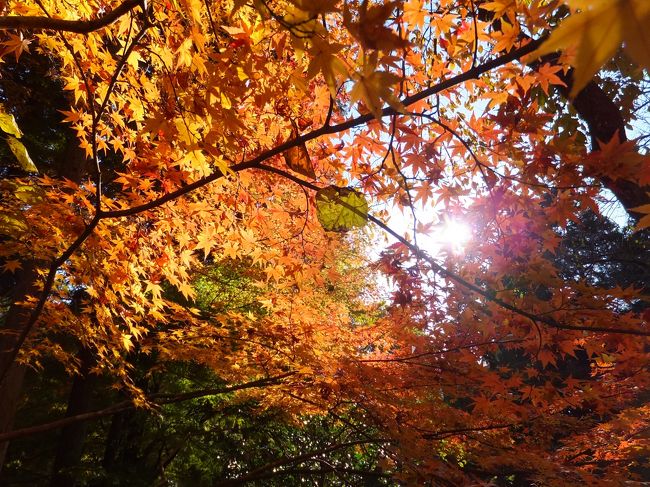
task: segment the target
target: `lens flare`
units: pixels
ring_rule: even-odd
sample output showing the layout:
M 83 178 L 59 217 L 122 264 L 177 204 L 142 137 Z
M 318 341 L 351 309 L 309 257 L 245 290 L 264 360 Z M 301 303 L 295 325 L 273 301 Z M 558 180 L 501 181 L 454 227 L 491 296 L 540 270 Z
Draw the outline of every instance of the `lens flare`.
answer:
M 450 247 L 455 251 L 459 251 L 463 249 L 465 245 L 469 242 L 472 236 L 471 228 L 466 224 L 458 221 L 450 220 L 445 222 L 436 238 L 441 245 Z

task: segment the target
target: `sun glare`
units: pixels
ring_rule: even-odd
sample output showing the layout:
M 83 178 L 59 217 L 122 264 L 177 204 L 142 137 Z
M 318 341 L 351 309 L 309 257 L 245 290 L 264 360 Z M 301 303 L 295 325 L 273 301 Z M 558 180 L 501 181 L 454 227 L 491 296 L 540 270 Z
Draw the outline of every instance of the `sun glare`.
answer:
M 451 247 L 454 251 L 458 251 L 462 250 L 472 237 L 472 233 L 469 226 L 461 222 L 451 220 L 444 223 L 440 231 L 436 236 L 439 243 L 445 246 Z

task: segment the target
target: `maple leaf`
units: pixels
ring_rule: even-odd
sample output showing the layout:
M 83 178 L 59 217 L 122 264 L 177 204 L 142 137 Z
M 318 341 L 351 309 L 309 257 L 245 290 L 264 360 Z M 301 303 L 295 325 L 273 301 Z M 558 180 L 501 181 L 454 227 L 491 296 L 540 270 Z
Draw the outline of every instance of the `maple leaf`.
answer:
M 159 299 L 161 296 L 162 291 L 162 287 L 157 283 L 151 281 L 147 281 L 146 290 L 145 288 L 145 293 L 147 293 L 151 292 L 154 299 Z
M 20 164 L 20 167 L 27 172 L 37 173 L 38 169 L 32 160 L 27 150 L 23 144 L 15 137 L 10 135 L 6 139 L 10 149 Z
M 7 134 L 11 135 L 17 138 L 21 138 L 22 133 L 17 125 L 16 121 L 13 115 L 7 112 L 3 104 L 0 104 L 0 129 Z
M 368 204 L 362 194 L 355 190 L 350 188 L 340 188 L 333 186 L 321 189 L 317 192 L 316 199 L 317 215 L 319 220 L 325 229 L 331 231 L 347 231 L 355 227 L 361 227 L 365 225 L 367 219 L 368 209 Z
M 266 267 L 264 271 L 267 276 L 267 280 L 272 279 L 278 281 L 284 276 L 285 272 L 283 265 L 271 265 Z
M 312 15 L 323 14 L 338 11 L 338 6 L 339 0 L 320 0 L 316 2 L 312 0 L 292 0 L 292 3 L 296 5 L 300 9 L 306 12 L 308 12 Z
M 204 250 L 204 257 L 206 260 L 215 244 L 215 234 L 214 228 L 210 227 L 206 230 L 205 230 L 198 235 L 196 245 L 193 250 Z
M 311 79 L 319 72 L 321 72 L 333 98 L 337 97 L 338 80 L 342 79 L 346 80 L 349 76 L 348 70 L 344 62 L 335 54 L 343 48 L 342 44 L 326 43 L 317 37 L 312 40 L 312 46 L 310 50 L 312 55 L 307 72 L 307 78 Z
M 548 92 L 549 84 L 553 84 L 557 85 L 566 86 L 566 84 L 558 77 L 556 73 L 562 69 L 562 67 L 556 65 L 554 66 L 548 63 L 546 63 L 537 68 L 536 77 L 541 86 L 544 92 L 548 97 Z
M 427 9 L 423 8 L 423 4 L 422 0 L 408 0 L 404 5 L 403 17 L 407 24 L 415 28 L 421 29 L 425 26 L 427 18 L 429 15 Z
M 312 179 L 316 177 L 308 150 L 304 143 L 301 143 L 289 149 L 283 153 L 284 159 L 288 167 L 292 169 L 292 170 Z M 292 124 L 293 126 L 291 134 L 291 138 L 297 138 L 299 135 L 297 126 L 292 119 Z
M 176 52 L 177 57 L 176 64 L 177 67 L 187 67 L 191 65 L 193 57 L 192 52 L 193 44 L 192 39 L 188 38 L 179 46 Z
M 189 283 L 185 282 L 181 282 L 177 287 L 178 289 L 185 298 L 185 299 L 189 300 L 193 300 L 196 296 L 196 292 L 195 290 Z
M 75 99 L 75 103 L 78 103 L 80 99 L 85 101 L 86 97 L 86 87 L 83 81 L 73 76 L 74 77 L 63 77 L 67 82 L 63 89 L 70 90 L 74 92 Z
M 501 29 L 496 35 L 497 41 L 494 48 L 497 52 L 502 50 L 509 51 L 514 47 L 520 36 L 520 28 L 518 24 L 513 25 L 509 23 L 504 21 Z
M 643 215 L 637 223 L 635 227 L 635 231 L 637 231 L 650 227 L 650 204 L 648 204 L 637 207 L 630 209 L 635 212 Z
M 481 4 L 481 8 L 490 11 L 494 12 L 496 18 L 502 17 L 509 12 L 512 8 L 514 4 L 514 0 L 499 0 L 497 1 L 492 1 L 486 2 Z
M 374 116 L 377 120 L 381 120 L 383 104 L 385 101 L 398 112 L 403 112 L 405 109 L 400 101 L 395 95 L 392 90 L 392 86 L 400 80 L 399 76 L 391 72 L 375 70 L 376 62 L 376 57 L 371 57 L 370 61 L 366 63 L 362 71 L 354 73 L 353 78 L 356 80 L 350 94 L 350 102 L 362 101 Z
M 645 0 L 600 0 L 594 1 L 572 0 L 569 5 L 582 10 L 564 20 L 545 42 L 531 56 L 540 57 L 548 53 L 569 48 L 575 50 L 575 56 L 571 64 L 575 67 L 571 97 L 575 96 L 592 78 L 605 62 L 610 59 L 623 42 L 630 55 L 643 66 L 650 67 L 650 36 L 647 31 L 647 26 L 650 22 L 650 3 Z
M 13 259 L 15 260 L 7 260 L 2 266 L 5 271 L 13 273 L 17 270 L 21 268 L 22 268 L 21 262 L 18 260 Z
M 400 2 L 396 1 L 391 1 L 379 4 L 372 4 L 367 0 L 363 0 L 358 15 L 358 21 L 353 21 L 351 12 L 347 3 L 344 5 L 344 23 L 352 35 L 359 40 L 361 46 L 366 49 L 390 51 L 394 49 L 407 47 L 410 43 L 398 35 L 391 28 L 386 25 L 389 17 L 395 8 L 397 8 Z
M 128 334 L 123 334 L 122 337 L 122 344 L 124 348 L 127 352 L 133 349 L 134 345 L 132 341 L 132 335 Z
M 16 34 L 8 34 L 9 39 L 1 44 L 6 46 L 2 53 L 2 57 L 7 54 L 14 53 L 16 61 L 18 61 L 22 53 L 25 52 L 29 53 L 29 47 L 31 40 L 24 38 L 22 32 Z
M 223 247 L 222 252 L 223 256 L 228 257 L 232 259 L 237 259 L 238 255 L 238 249 L 239 245 L 235 242 L 235 243 L 230 242 L 226 242 L 226 243 Z

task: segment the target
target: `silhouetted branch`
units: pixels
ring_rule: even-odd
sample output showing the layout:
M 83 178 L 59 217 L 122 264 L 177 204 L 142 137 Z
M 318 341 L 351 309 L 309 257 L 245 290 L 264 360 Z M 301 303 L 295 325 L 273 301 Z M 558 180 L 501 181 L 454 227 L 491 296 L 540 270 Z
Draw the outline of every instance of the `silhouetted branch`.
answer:
M 126 0 L 116 8 L 109 12 L 95 19 L 87 20 L 70 20 L 55 18 L 44 16 L 4 16 L 0 17 L 0 30 L 14 29 L 23 30 L 48 30 L 63 31 L 86 34 L 98 30 L 111 24 L 119 18 L 132 10 L 137 6 L 143 3 L 142 0 Z

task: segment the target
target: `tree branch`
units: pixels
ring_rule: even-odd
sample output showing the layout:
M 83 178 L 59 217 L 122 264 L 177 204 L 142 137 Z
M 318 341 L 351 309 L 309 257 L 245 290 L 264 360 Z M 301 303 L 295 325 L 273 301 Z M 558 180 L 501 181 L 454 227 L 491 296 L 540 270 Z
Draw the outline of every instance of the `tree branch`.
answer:
M 50 292 L 59 268 L 83 243 L 92 233 L 99 222 L 104 219 L 130 216 L 159 207 L 165 203 L 174 200 L 225 176 L 225 174 L 215 168 L 215 172 L 154 200 L 141 205 L 121 210 L 99 211 L 85 230 L 65 252 L 53 264 L 38 302 L 16 346 L 11 352 L 11 359 L 6 367 L 11 366 L 43 309 Z M 533 52 L 546 38 L 540 37 L 521 47 L 451 78 L 442 81 L 436 85 L 400 100 L 405 107 L 439 93 L 470 79 L 474 79 L 487 72 Z M 288 141 L 264 152 L 251 159 L 232 166 L 228 171 L 234 173 L 244 170 L 260 167 L 265 160 L 324 135 L 338 133 L 369 122 L 375 117 L 369 113 L 332 126 L 324 125 L 318 129 Z M 381 113 L 382 117 L 400 114 L 394 109 L 386 106 Z M 0 382 L 1 384 L 9 368 L 0 371 Z M 468 283 L 475 288 L 487 297 L 487 293 L 479 288 Z M 380 221 L 376 220 L 377 224 L 384 225 Z M 443 268 L 435 264 L 443 272 Z
M 111 11 L 95 19 L 89 20 L 71 20 L 61 19 L 43 16 L 0 16 L 0 30 L 14 29 L 23 30 L 50 30 L 63 31 L 86 34 L 100 29 L 109 25 L 122 16 L 129 12 L 142 3 L 142 0 L 125 0 L 123 3 Z
M 434 431 L 436 432 L 425 432 L 422 434 L 422 438 L 427 439 L 439 439 L 451 436 L 474 432 L 488 431 L 508 428 L 520 425 L 515 423 L 505 423 L 503 424 L 499 424 L 484 426 L 470 427 L 453 429 Z
M 259 480 L 267 479 L 278 476 L 290 475 L 311 476 L 320 476 L 328 473 L 332 473 L 353 475 L 375 479 L 383 478 L 388 479 L 392 478 L 392 475 L 378 471 L 370 471 L 347 468 L 331 465 L 316 469 L 298 468 L 284 469 L 276 471 L 266 472 L 258 474 L 253 477 L 246 475 L 245 479 L 236 479 L 219 482 L 214 485 L 219 487 L 226 486 L 232 486 Z
M 405 246 L 417 257 L 427 262 L 431 267 L 433 271 L 469 290 L 496 304 L 502 308 L 529 319 L 537 323 L 542 323 L 553 328 L 580 331 L 591 331 L 601 333 L 609 333 L 639 336 L 650 336 L 650 330 L 638 330 L 622 328 L 573 325 L 561 323 L 550 317 L 537 315 L 522 309 L 503 300 L 477 285 L 471 283 L 452 271 L 448 270 L 416 245 L 410 242 L 374 216 L 368 214 L 367 219 L 379 227 Z M 257 168 L 280 175 L 305 187 L 317 191 L 321 188 L 281 169 L 260 164 Z M 348 208 L 353 211 L 359 211 L 352 207 Z
M 120 412 L 137 408 L 131 400 L 126 400 L 104 409 L 80 414 L 47 423 L 20 429 L 0 434 L 0 443 L 36 434 L 58 429 L 78 422 L 90 420 L 112 415 Z M 147 399 L 157 406 L 186 401 L 202 397 L 224 394 L 246 389 L 266 387 L 280 384 L 282 380 L 296 373 L 290 372 L 285 374 L 226 387 L 200 390 L 177 394 L 168 394 L 160 393 L 148 395 Z
M 135 47 L 151 25 L 147 21 L 140 31 L 129 45 L 115 71 L 108 85 L 104 99 L 99 109 L 95 111 L 94 103 L 91 99 L 92 127 L 92 155 L 97 168 L 95 214 L 84 230 L 62 254 L 51 263 L 48 273 L 37 303 L 24 326 L 23 326 L 9 357 L 5 368 L 0 370 L 0 385 L 2 384 L 11 366 L 44 308 L 55 281 L 56 275 L 59 269 L 92 234 L 102 218 L 101 204 L 102 188 L 101 172 L 98 161 L 97 144 L 97 126 L 108 104 L 109 99 L 115 87 L 121 73 Z
M 336 444 L 331 446 L 316 450 L 292 457 L 280 459 L 266 464 L 253 470 L 245 475 L 234 479 L 223 480 L 216 483 L 214 487 L 223 487 L 244 484 L 250 481 L 268 477 L 268 471 L 287 465 L 293 464 L 309 460 L 316 456 L 321 455 L 352 446 L 367 444 L 386 443 L 391 441 L 386 439 L 367 439 L 365 440 L 359 440 Z
M 620 143 L 627 141 L 626 130 L 626 123 L 621 114 L 620 109 L 597 83 L 591 81 L 578 94 L 571 103 L 579 115 L 587 124 L 591 138 L 592 152 L 600 151 L 600 144 L 610 142 L 614 137 L 618 137 Z M 634 208 L 650 203 L 650 187 L 643 187 L 633 181 L 622 179 L 614 179 L 597 174 L 596 177 L 612 192 L 624 207 L 630 216 L 637 220 L 643 215 L 631 210 Z M 569 70 L 566 75 L 559 71 L 560 78 L 566 83 L 566 87 L 558 86 L 559 91 L 567 98 L 573 84 L 573 70 Z
M 542 37 L 528 43 L 524 46 L 471 69 L 459 75 L 450 78 L 420 92 L 402 99 L 401 103 L 406 107 L 469 80 L 474 79 L 487 72 L 533 52 L 546 38 Z M 369 113 L 345 121 L 335 125 L 324 125 L 318 129 L 309 132 L 263 152 L 254 158 L 235 165 L 230 168 L 234 173 L 247 169 L 257 168 L 265 160 L 324 135 L 339 133 L 369 122 L 375 117 Z M 221 178 L 225 175 L 217 170 L 213 174 L 206 176 L 148 203 L 126 209 L 102 212 L 101 218 L 116 218 L 134 215 L 158 207 L 167 202 L 174 200 Z M 398 111 L 390 107 L 385 107 L 381 113 L 382 117 L 398 115 Z

